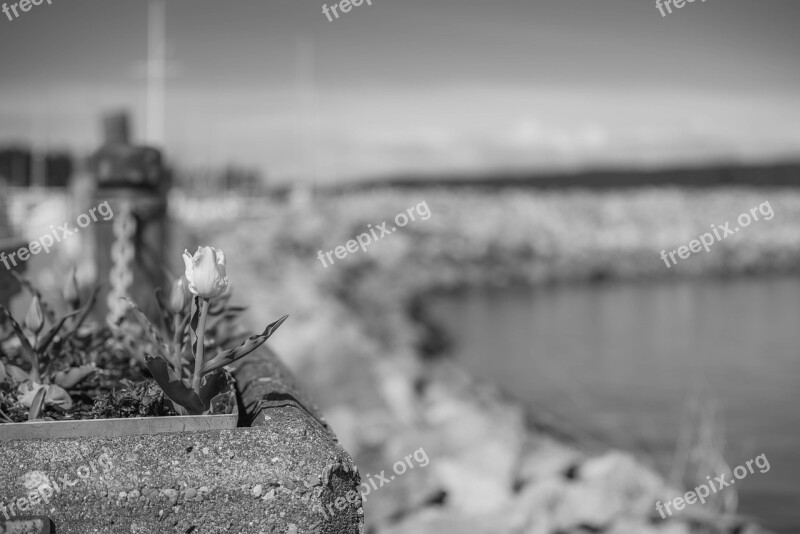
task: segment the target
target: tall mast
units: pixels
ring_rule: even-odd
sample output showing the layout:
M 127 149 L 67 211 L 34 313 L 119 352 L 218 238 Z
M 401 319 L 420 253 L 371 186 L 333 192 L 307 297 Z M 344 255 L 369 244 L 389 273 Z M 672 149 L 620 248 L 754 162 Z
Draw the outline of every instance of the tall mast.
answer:
M 164 148 L 165 142 L 165 104 L 166 66 L 166 21 L 165 4 L 163 0 L 150 0 L 148 7 L 148 44 L 147 59 L 145 68 L 147 83 L 146 108 L 145 142 L 149 145 L 158 148 Z

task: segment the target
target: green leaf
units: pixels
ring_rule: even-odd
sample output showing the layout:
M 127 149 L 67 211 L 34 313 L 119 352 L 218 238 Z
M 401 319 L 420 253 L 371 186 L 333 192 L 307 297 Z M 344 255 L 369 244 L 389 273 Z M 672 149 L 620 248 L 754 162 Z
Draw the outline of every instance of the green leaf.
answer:
M 49 322 L 54 323 L 56 315 L 43 298 L 41 293 L 29 280 L 17 272 L 12 270 L 11 273 L 20 285 L 29 291 L 31 294 L 39 297 L 40 303 Z
M 184 407 L 190 415 L 201 415 L 204 411 L 204 406 L 199 396 L 185 383 L 176 375 L 172 368 L 164 358 L 160 357 L 153 357 L 148 354 L 145 358 L 146 364 L 153 377 L 165 394 L 174 402 Z
M 244 357 L 262 345 L 283 323 L 288 318 L 288 314 L 277 321 L 269 325 L 262 334 L 249 337 L 237 348 L 228 350 L 220 353 L 212 359 L 205 363 L 201 370 L 201 376 L 209 373 L 235 362 Z
M 166 358 L 169 353 L 166 343 L 163 340 L 158 332 L 150 322 L 145 315 L 134 302 L 127 298 L 124 298 L 133 312 L 139 322 L 150 337 L 159 353 L 157 355 L 162 358 Z
M 197 354 L 197 347 L 198 339 L 197 332 L 199 325 L 199 321 L 201 306 L 200 297 L 195 296 L 193 299 L 194 304 L 192 314 L 191 312 L 190 327 L 190 335 L 189 337 L 192 355 Z
M 72 331 L 67 335 L 70 336 L 77 332 L 83 323 L 90 313 L 93 308 L 95 304 L 101 288 L 101 284 L 97 284 L 94 288 L 89 298 L 86 303 L 79 311 L 82 310 L 81 315 L 72 327 Z
M 8 375 L 14 383 L 20 383 L 30 379 L 30 375 L 19 367 L 12 364 L 6 364 L 5 368 Z
M 203 377 L 199 395 L 190 388 L 184 381 L 179 379 L 169 364 L 164 359 L 147 355 L 146 364 L 153 377 L 164 392 L 175 404 L 183 407 L 188 415 L 199 415 L 210 413 L 216 398 L 231 385 L 232 378 L 222 371 Z
M 169 309 L 166 302 L 164 300 L 164 295 L 162 289 L 160 287 L 155 290 L 155 298 L 165 330 L 164 330 L 169 335 L 175 334 L 170 330 L 174 327 L 173 318 L 173 313 Z
M 33 364 L 37 361 L 36 353 L 19 325 L 4 306 L 0 305 L 0 321 L 6 322 L 10 324 L 21 344 L 22 351 L 26 358 Z
M 210 412 L 212 408 L 215 399 L 225 390 L 229 384 L 227 380 L 227 374 L 221 370 L 203 377 L 200 389 L 200 399 L 204 408 L 204 412 Z
M 31 421 L 38 419 L 44 404 L 45 396 L 47 392 L 46 388 L 42 387 L 36 393 L 31 404 L 28 415 L 28 420 Z
M 20 404 L 29 408 L 32 406 L 37 394 L 41 390 L 45 391 L 45 396 L 44 401 L 45 405 L 56 405 L 66 410 L 72 409 L 73 401 L 69 394 L 62 388 L 56 385 L 50 384 L 38 384 L 29 381 L 19 385 L 17 399 Z
M 232 296 L 232 289 L 225 294 L 211 301 L 209 309 L 209 315 L 214 316 L 219 314 L 223 312 L 227 309 L 227 304 L 230 300 Z
M 81 313 L 81 310 L 76 310 L 61 318 L 59 322 L 44 335 L 37 345 L 36 350 L 39 354 L 43 354 L 64 324 L 67 319 L 80 313 Z

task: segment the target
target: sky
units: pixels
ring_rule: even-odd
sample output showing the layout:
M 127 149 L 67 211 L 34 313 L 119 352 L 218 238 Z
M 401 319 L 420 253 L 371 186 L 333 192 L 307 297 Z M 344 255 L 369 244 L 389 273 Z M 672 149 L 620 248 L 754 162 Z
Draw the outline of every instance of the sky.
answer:
M 798 0 L 698 0 L 664 17 L 650 0 L 372 0 L 329 22 L 318 0 L 166 0 L 167 48 L 171 68 L 166 90 L 166 149 L 169 160 L 182 167 L 232 164 L 259 169 L 271 180 L 327 182 L 414 173 L 478 173 L 491 170 L 568 170 L 602 167 L 653 167 L 714 162 L 755 162 L 800 158 L 800 33 L 796 29 L 800 7 Z M 18 142 L 88 153 L 101 141 L 100 115 L 118 108 L 130 109 L 138 141 L 144 132 L 146 87 L 141 65 L 147 54 L 147 1 L 138 0 L 48 0 L 11 21 L 0 13 L 0 144 Z

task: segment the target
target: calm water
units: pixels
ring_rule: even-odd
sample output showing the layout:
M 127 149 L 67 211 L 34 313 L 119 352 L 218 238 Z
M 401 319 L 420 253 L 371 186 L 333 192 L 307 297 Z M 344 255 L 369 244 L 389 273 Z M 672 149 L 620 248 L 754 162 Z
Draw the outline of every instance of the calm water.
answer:
M 715 406 L 727 440 L 726 459 L 732 467 L 765 452 L 772 468 L 766 473 L 749 474 L 739 485 L 740 513 L 752 515 L 779 532 L 800 532 L 800 299 L 800 279 L 738 279 L 734 280 L 695 280 L 659 283 L 564 286 L 530 291 L 483 291 L 437 297 L 430 308 L 456 340 L 456 356 L 478 377 L 491 379 L 535 409 L 543 409 L 614 446 L 651 453 L 660 467 L 669 466 L 690 401 L 697 398 L 703 406 Z

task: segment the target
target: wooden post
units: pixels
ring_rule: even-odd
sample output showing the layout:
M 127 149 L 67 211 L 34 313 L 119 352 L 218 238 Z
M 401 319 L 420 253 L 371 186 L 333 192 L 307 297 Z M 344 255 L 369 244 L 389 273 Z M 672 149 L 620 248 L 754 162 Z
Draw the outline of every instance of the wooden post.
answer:
M 22 274 L 26 267 L 26 262 L 17 261 L 15 266 L 7 257 L 11 252 L 15 252 L 27 244 L 24 240 L 16 236 L 11 226 L 8 211 L 10 199 L 9 187 L 0 182 L 0 305 L 9 307 L 11 298 L 19 292 L 21 288 L 16 280 L 10 272 L 10 269 Z
M 104 118 L 104 144 L 90 159 L 90 170 L 95 180 L 95 187 L 92 197 L 92 208 L 107 202 L 114 214 L 108 222 L 100 221 L 93 224 L 96 264 L 99 281 L 104 285 L 97 307 L 111 321 L 115 321 L 126 309 L 121 297 L 133 298 L 151 317 L 156 310 L 153 292 L 156 287 L 167 287 L 165 267 L 169 229 L 167 218 L 167 196 L 169 185 L 169 175 L 162 161 L 161 152 L 153 148 L 131 144 L 129 122 L 126 113 L 117 113 Z

